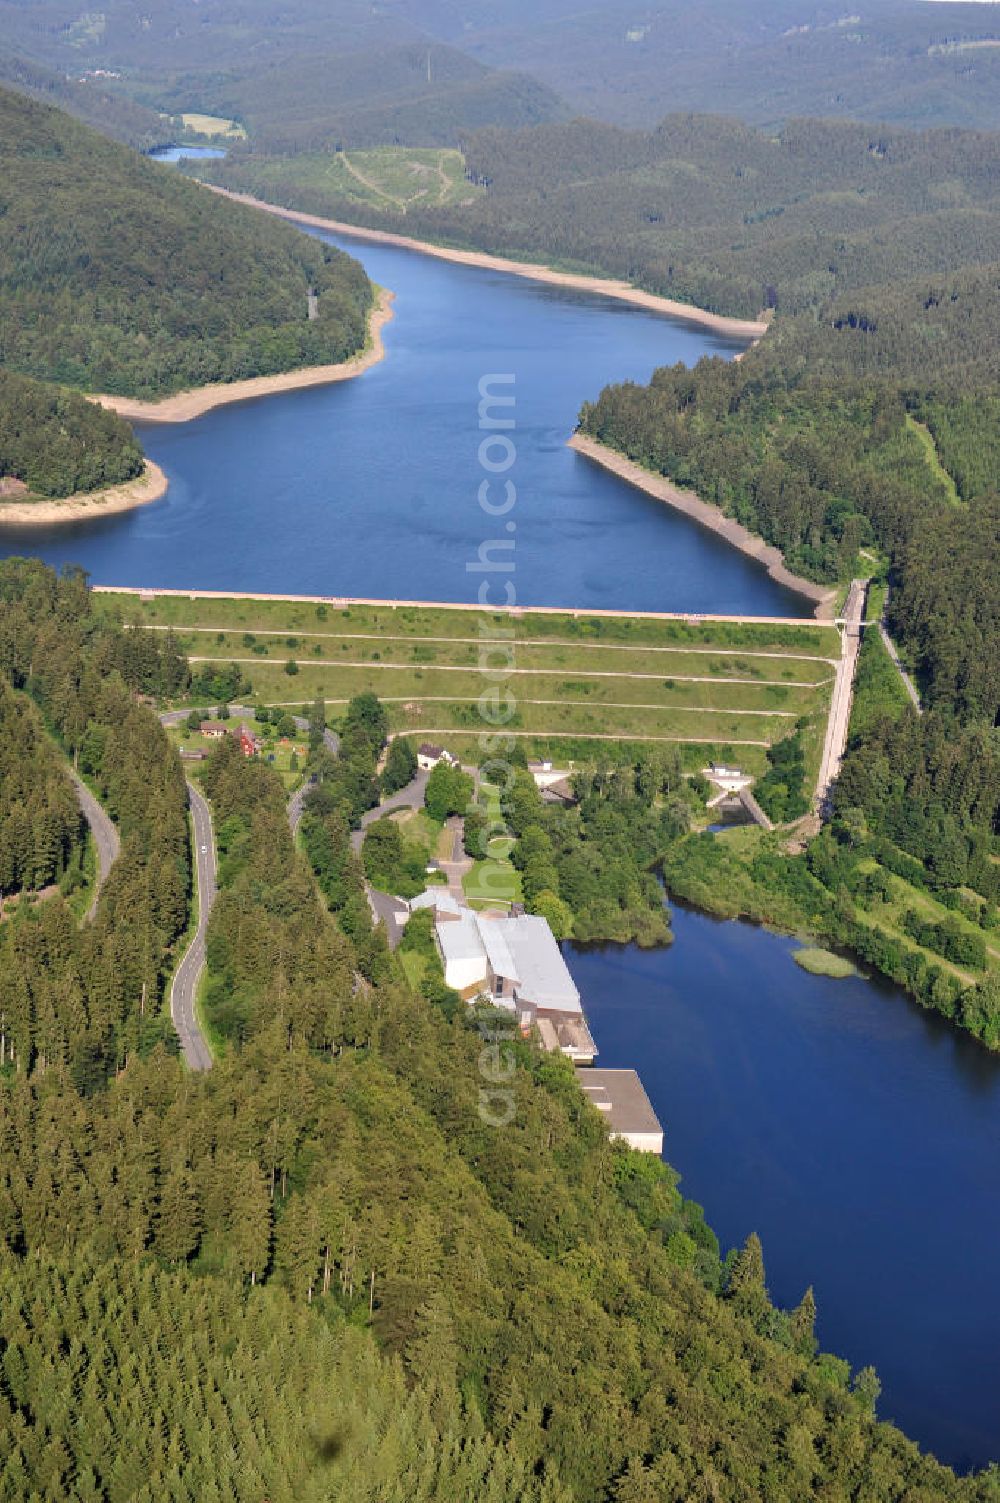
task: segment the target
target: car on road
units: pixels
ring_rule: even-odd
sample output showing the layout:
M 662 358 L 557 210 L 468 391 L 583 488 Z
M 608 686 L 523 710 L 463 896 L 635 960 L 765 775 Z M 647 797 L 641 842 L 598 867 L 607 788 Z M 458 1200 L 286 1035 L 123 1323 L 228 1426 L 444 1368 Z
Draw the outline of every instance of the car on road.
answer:
M 207 855 L 208 851 L 207 845 L 203 845 L 199 848 L 202 855 Z

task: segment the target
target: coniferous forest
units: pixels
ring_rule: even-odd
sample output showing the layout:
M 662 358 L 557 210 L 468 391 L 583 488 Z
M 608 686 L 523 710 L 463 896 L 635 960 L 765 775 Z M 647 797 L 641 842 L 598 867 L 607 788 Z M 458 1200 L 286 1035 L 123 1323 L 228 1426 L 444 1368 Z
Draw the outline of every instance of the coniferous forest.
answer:
M 414 917 L 397 952 L 369 907 L 365 875 L 391 878 L 405 848 L 397 824 L 373 824 L 359 853 L 351 834 L 384 793 L 408 785 L 416 760 L 370 692 L 345 706 L 331 754 L 322 700 L 313 710 L 302 821 L 293 835 L 282 775 L 227 735 L 186 764 L 157 715 L 164 704 L 228 702 L 251 691 L 239 663 L 191 668 L 173 632 L 120 623 L 79 569 L 0 561 L 0 1499 L 21 1503 L 743 1503 L 1000 1503 L 1000 1467 L 959 1477 L 878 1416 L 879 1376 L 820 1349 L 808 1269 L 792 1309 L 774 1304 L 758 1236 L 727 1252 L 669 1164 L 613 1141 L 564 1056 L 542 1052 L 485 1004 L 470 1008 L 446 985 L 426 914 Z M 383 8 L 344 6 L 345 56 L 330 50 L 328 5 L 198 16 L 170 0 L 150 19 L 121 4 L 77 17 L 58 0 L 41 21 L 0 0 L 32 62 L 0 58 L 0 73 L 140 143 L 200 85 L 203 103 L 250 120 L 253 136 L 200 176 L 318 213 L 617 278 L 722 313 L 768 320 L 768 334 L 738 362 L 715 358 L 592 394 L 581 429 L 706 499 L 779 547 L 795 571 L 831 586 L 866 572 L 922 702 L 918 713 L 873 621 L 862 638 L 847 754 L 822 826 L 734 842 L 700 833 L 708 785 L 672 749 L 617 747 L 576 771 L 568 804 L 546 804 L 517 752 L 506 816 L 519 895 L 560 937 L 662 946 L 672 938 L 661 885 L 722 916 L 742 913 L 844 947 L 992 1049 L 1000 1049 L 1000 985 L 989 963 L 1000 918 L 1000 145 L 988 132 L 792 120 L 756 128 L 714 115 L 671 114 L 654 130 L 573 119 L 547 83 L 492 69 L 509 41 L 478 31 L 485 62 L 405 28 L 389 47 Z M 0 493 L 64 496 L 133 479 L 144 460 L 129 426 L 83 397 L 98 391 L 143 397 L 345 359 L 363 347 L 373 288 L 351 257 L 152 163 L 39 102 L 0 88 Z M 388 213 L 299 185 L 295 152 L 336 152 L 351 131 L 360 142 L 460 143 L 476 194 Z M 209 798 L 219 877 L 196 1008 L 214 1057 L 206 1074 L 185 1067 L 171 1016 L 171 982 L 199 921 L 186 771 Z M 802 723 L 769 751 L 756 794 L 777 822 L 808 811 Z M 121 848 L 102 885 L 73 775 L 85 782 L 116 826 Z M 426 799 L 444 817 L 469 801 L 471 777 L 442 768 Z M 128 60 L 112 84 L 70 75 L 112 39 Z M 901 65 L 889 12 L 893 77 L 940 76 L 933 48 Z M 488 855 L 486 805 L 465 819 L 466 852 Z M 544 57 L 566 18 L 546 4 L 532 46 Z M 780 34 L 768 52 L 835 46 Z M 906 92 L 893 113 L 941 115 Z M 222 36 L 214 72 L 201 54 L 206 35 Z M 974 121 L 996 110 L 979 82 Z M 597 48 L 590 14 L 570 21 Z
M 143 471 L 143 453 L 128 424 L 111 412 L 62 387 L 0 370 L 0 476 L 21 481 L 32 494 L 48 497 L 66 496 L 128 481 Z
M 7 370 L 81 389 L 150 398 L 213 381 L 231 381 L 311 365 L 341 362 L 364 345 L 371 288 L 361 267 L 346 255 L 260 215 L 210 196 L 174 174 L 52 109 L 7 90 L 0 90 L 0 293 L 4 306 L 0 361 Z M 316 318 L 309 318 L 309 290 L 317 292 Z
M 344 811 L 366 806 L 365 774 L 380 736 L 376 707 L 360 703 L 346 727 L 348 772 L 321 779 L 312 810 L 312 849 L 325 851 L 322 884 L 291 839 L 279 777 L 224 740 L 204 773 L 218 828 L 221 894 L 208 933 L 217 1063 L 206 1077 L 184 1073 L 164 1009 L 163 974 L 188 921 L 189 855 L 181 765 L 142 694 L 176 695 L 187 673 L 169 636 L 122 629 L 92 609 L 83 579 L 15 560 L 0 567 L 0 652 L 5 700 L 23 702 L 13 743 L 55 790 L 56 747 L 94 780 L 124 841 L 93 923 L 78 923 L 58 893 L 2 925 L 0 1124 L 0 1414 L 6 1439 L 0 1474 L 4 1499 L 431 1499 L 446 1503 L 626 1503 L 668 1499 L 997 1499 L 1000 1478 L 958 1479 L 872 1415 L 878 1379 L 816 1350 L 812 1292 L 788 1313 L 771 1305 L 758 1239 L 721 1261 L 717 1240 L 661 1160 L 610 1144 L 600 1114 L 585 1103 L 568 1062 L 513 1042 L 513 1116 L 500 1131 L 481 1114 L 483 1032 L 496 1021 L 411 992 L 362 904 L 351 907 Z M 29 729 L 44 716 L 52 741 Z

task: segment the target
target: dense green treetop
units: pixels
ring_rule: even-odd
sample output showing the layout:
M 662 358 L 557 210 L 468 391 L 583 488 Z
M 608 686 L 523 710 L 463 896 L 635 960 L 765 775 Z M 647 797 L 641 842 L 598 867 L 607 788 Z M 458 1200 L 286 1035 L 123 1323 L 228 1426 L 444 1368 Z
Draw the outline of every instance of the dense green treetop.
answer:
M 31 493 L 46 497 L 71 495 L 125 482 L 142 473 L 143 453 L 128 424 L 111 412 L 64 388 L 0 370 L 0 477 L 12 477 L 25 483 Z
M 0 897 L 12 893 L 40 889 L 64 876 L 74 859 L 78 864 L 85 831 L 77 798 L 65 765 L 47 735 L 37 710 L 23 694 L 18 694 L 0 677 Z
M 346 255 L 268 218 L 222 200 L 50 108 L 0 89 L 0 294 L 6 310 L 0 340 L 0 362 L 8 369 L 81 388 L 151 397 L 207 382 L 235 380 L 307 365 L 342 361 L 363 346 L 371 289 L 362 268 Z M 318 292 L 318 317 L 308 318 L 308 290 Z
M 515 1038 L 500 1063 L 513 1110 L 502 1126 L 483 1108 L 484 1034 L 501 1020 L 412 992 L 366 909 L 344 815 L 365 808 L 380 731 L 375 703 L 360 701 L 345 718 L 348 774 L 321 782 L 307 818 L 319 882 L 290 834 L 280 779 L 225 739 L 204 770 L 220 852 L 220 896 L 210 919 L 208 1011 L 222 1049 L 208 1076 L 192 1078 L 156 1039 L 169 1029 L 160 978 L 184 922 L 188 845 L 181 764 L 136 689 L 176 695 L 183 670 L 174 645 L 92 613 L 82 579 L 18 560 L 0 568 L 0 668 L 28 693 L 94 777 L 123 834 L 123 849 L 95 926 L 75 926 L 57 897 L 4 928 L 0 1004 L 16 1047 L 0 1074 L 0 1419 L 8 1439 L 0 1463 L 4 1498 L 123 1503 L 128 1499 L 372 1500 L 425 1497 L 433 1503 L 638 1503 L 956 1500 L 997 1503 L 997 1476 L 958 1479 L 872 1415 L 878 1381 L 817 1350 L 811 1296 L 787 1313 L 771 1305 L 759 1240 L 727 1257 L 666 1164 L 610 1142 L 602 1116 L 585 1102 L 570 1063 Z M 581 822 L 627 834 L 617 807 L 674 775 L 666 764 L 632 769 L 633 791 L 609 768 L 581 791 Z M 526 868 L 543 853 L 526 787 L 518 811 Z M 552 823 L 550 841 L 583 876 L 578 832 Z
M 993 134 L 953 130 L 911 132 L 843 122 L 793 120 L 776 135 L 712 115 L 669 115 L 655 131 L 625 131 L 586 119 L 516 130 L 486 129 L 464 137 L 469 176 L 489 190 L 463 206 L 411 206 L 404 217 L 369 211 L 376 222 L 494 251 L 571 264 L 636 281 L 650 290 L 725 313 L 754 317 L 767 305 L 786 313 L 815 309 L 842 292 L 929 274 L 949 277 L 958 267 L 1000 262 L 999 141 Z M 207 177 L 253 188 L 253 154 L 197 169 Z M 286 162 L 289 202 L 295 187 L 295 163 Z M 322 210 L 317 192 L 298 206 Z

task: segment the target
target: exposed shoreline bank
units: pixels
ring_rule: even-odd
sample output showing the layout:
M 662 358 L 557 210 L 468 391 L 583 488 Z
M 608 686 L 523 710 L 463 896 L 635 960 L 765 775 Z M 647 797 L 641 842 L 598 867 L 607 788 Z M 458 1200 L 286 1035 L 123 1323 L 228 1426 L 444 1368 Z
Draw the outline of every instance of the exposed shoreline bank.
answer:
M 729 317 L 648 292 L 621 281 L 558 271 L 542 264 L 518 261 L 484 252 L 463 250 L 424 241 L 397 233 L 353 224 L 299 211 L 206 183 L 205 187 L 236 202 L 269 212 L 295 223 L 414 251 L 458 264 L 498 271 L 549 284 L 590 292 L 629 303 L 649 311 L 700 325 L 724 336 L 756 342 L 766 333 L 769 326 L 766 322 Z
M 26 527 L 67 523 L 93 519 L 132 510 L 161 498 L 168 490 L 168 481 L 163 469 L 147 458 L 142 475 L 122 484 L 64 498 L 44 498 L 34 501 L 0 502 L 0 526 Z
M 765 565 L 769 575 L 775 582 L 804 596 L 813 603 L 815 619 L 823 621 L 832 620 L 837 591 L 796 575 L 788 569 L 779 550 L 692 492 L 681 489 L 666 478 L 643 468 L 622 454 L 581 433 L 575 433 L 568 442 L 571 448 L 657 499 L 666 503 L 719 536 L 728 544 Z
M 219 406 L 288 391 L 329 384 L 358 376 L 381 361 L 386 353 L 381 331 L 393 316 L 392 305 L 394 294 L 386 289 L 381 289 L 368 317 L 368 338 L 364 349 L 343 363 L 310 367 L 228 383 L 213 383 L 155 401 L 148 401 L 116 395 L 94 394 L 89 399 L 130 421 L 174 423 L 188 422 Z

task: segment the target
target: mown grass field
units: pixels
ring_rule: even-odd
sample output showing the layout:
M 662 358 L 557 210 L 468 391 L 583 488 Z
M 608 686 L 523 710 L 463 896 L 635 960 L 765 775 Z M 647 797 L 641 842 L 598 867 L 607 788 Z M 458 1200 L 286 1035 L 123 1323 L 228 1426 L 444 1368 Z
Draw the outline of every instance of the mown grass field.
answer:
M 509 860 L 515 842 L 513 838 L 505 835 L 495 835 L 488 843 L 485 856 L 475 860 L 463 879 L 463 889 L 467 903 L 474 909 L 508 908 L 510 904 L 522 898 L 521 872 Z M 480 785 L 480 796 L 485 804 L 487 814 L 500 830 L 505 826 L 499 788 L 485 780 Z
M 158 629 L 173 628 L 195 671 L 213 661 L 238 663 L 258 699 L 270 705 L 309 704 L 317 695 L 325 699 L 332 720 L 350 697 L 371 689 L 386 704 L 394 731 L 445 736 L 456 751 L 469 752 L 485 724 L 481 699 L 498 691 L 506 728 L 540 750 L 548 747 L 572 756 L 571 745 L 606 738 L 636 742 L 675 742 L 690 751 L 692 766 L 708 754 L 738 761 L 752 771 L 763 769 L 767 746 L 791 733 L 802 716 L 811 722 L 806 744 L 818 755 L 840 641 L 834 628 L 807 623 L 800 626 L 671 621 L 567 615 L 493 617 L 441 607 L 331 606 L 310 603 L 163 597 L 141 604 L 136 596 L 100 595 L 108 610 Z
M 186 112 L 181 115 L 182 122 L 186 129 L 202 136 L 221 137 L 232 139 L 244 139 L 246 135 L 245 129 L 235 121 L 231 119 L 195 112 Z
M 914 418 L 911 414 L 907 414 L 906 419 L 907 428 L 916 435 L 923 451 L 929 469 L 941 486 L 950 505 L 961 506 L 962 504 L 954 479 L 942 465 L 933 436 L 927 426 Z

